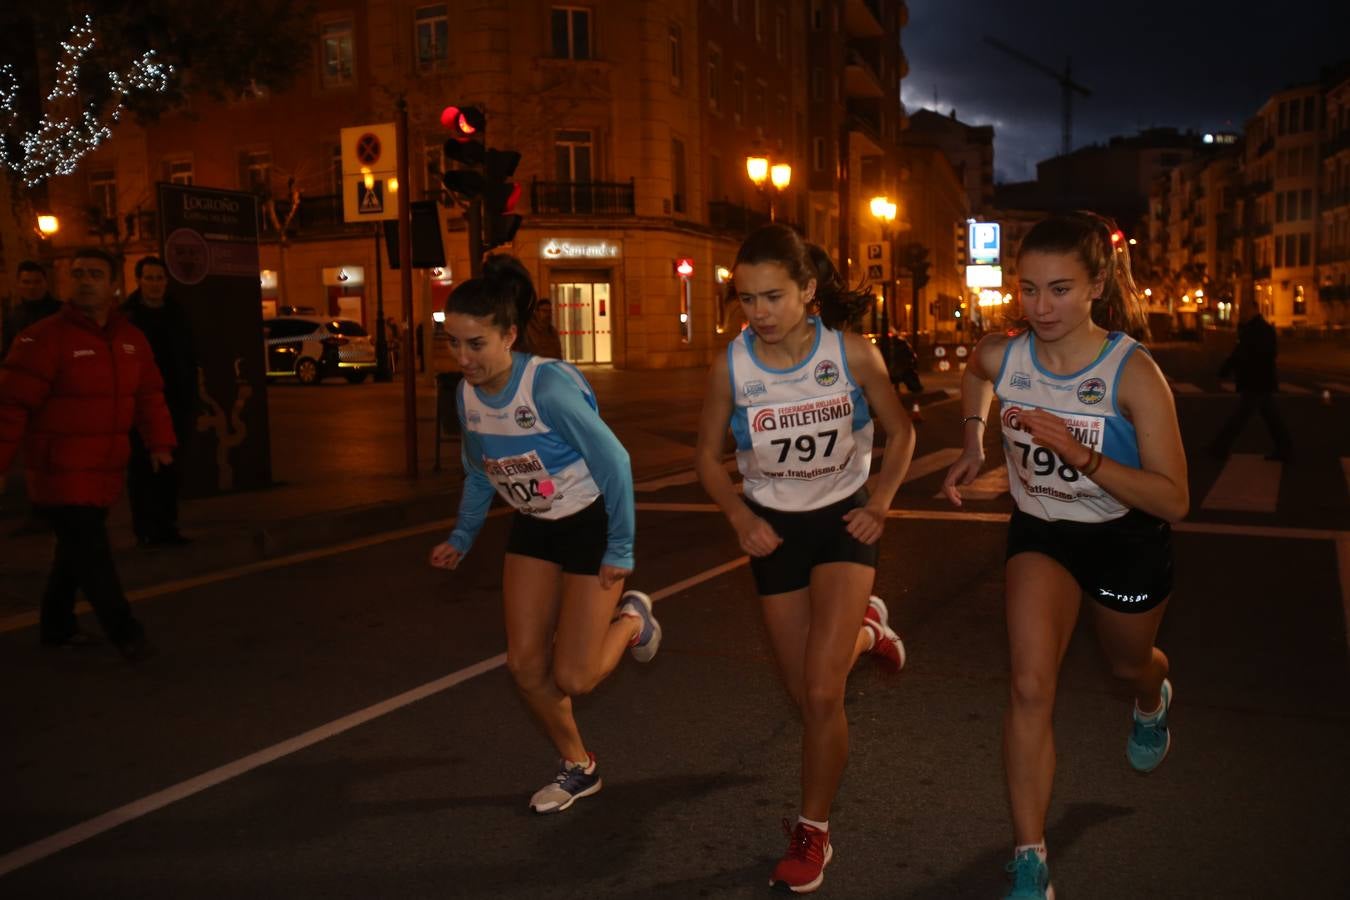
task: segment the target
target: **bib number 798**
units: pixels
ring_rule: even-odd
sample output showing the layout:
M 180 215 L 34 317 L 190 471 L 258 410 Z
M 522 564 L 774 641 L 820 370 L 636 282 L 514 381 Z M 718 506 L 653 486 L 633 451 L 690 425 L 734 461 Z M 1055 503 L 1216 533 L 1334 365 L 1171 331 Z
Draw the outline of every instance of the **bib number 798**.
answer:
M 775 439 L 770 442 L 771 446 L 778 447 L 780 451 L 777 462 L 781 464 L 786 462 L 789 454 L 794 448 L 797 452 L 799 462 L 804 463 L 809 462 L 816 457 L 818 446 L 818 439 L 826 442 L 825 447 L 821 454 L 822 458 L 830 456 L 835 445 L 838 435 L 838 429 L 833 429 L 816 434 L 802 434 L 794 439 L 788 438 Z
M 1021 464 L 1023 469 L 1029 469 L 1037 476 L 1047 476 L 1056 472 L 1063 481 L 1070 482 L 1077 481 L 1081 474 L 1073 467 L 1061 462 L 1054 452 L 1046 447 L 1038 446 L 1033 448 L 1029 443 L 1015 441 L 1013 445 L 1022 451 Z

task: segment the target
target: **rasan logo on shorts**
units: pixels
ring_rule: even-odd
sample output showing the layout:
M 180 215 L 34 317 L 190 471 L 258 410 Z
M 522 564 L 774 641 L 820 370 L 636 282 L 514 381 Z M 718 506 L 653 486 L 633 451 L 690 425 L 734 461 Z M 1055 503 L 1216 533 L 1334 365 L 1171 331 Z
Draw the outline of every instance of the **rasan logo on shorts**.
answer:
M 1098 592 L 1099 596 L 1104 599 L 1114 600 L 1120 603 L 1127 604 L 1135 604 L 1146 602 L 1150 596 L 1148 593 L 1132 594 L 1116 593 L 1105 588 L 1098 587 Z
M 515 422 L 521 429 L 530 429 L 536 424 L 536 417 L 534 412 L 528 405 L 522 405 L 515 410 L 514 417 Z
M 1093 377 L 1082 381 L 1077 388 L 1077 396 L 1079 401 L 1087 405 L 1093 405 L 1101 402 L 1106 397 L 1106 384 L 1102 378 Z
M 833 360 L 823 360 L 815 367 L 814 374 L 815 381 L 822 386 L 828 387 L 833 385 L 838 381 L 840 374 L 839 366 Z

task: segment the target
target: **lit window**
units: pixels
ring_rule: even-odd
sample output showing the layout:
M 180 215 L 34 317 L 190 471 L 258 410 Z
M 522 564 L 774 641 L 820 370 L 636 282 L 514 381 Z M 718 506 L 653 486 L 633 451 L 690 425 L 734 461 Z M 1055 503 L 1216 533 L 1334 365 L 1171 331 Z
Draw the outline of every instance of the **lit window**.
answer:
M 324 24 L 321 30 L 322 83 L 326 86 L 333 86 L 349 84 L 353 81 L 354 67 L 354 57 L 353 26 L 349 20 Z
M 420 70 L 432 70 L 445 65 L 448 55 L 448 20 L 445 4 L 420 7 L 415 12 L 415 32 L 417 63 Z

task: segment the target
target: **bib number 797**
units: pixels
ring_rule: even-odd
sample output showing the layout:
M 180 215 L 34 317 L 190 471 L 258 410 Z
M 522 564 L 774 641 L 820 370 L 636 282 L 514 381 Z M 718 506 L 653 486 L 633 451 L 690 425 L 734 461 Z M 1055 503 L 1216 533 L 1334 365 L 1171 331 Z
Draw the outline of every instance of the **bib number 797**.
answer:
M 778 447 L 780 451 L 777 462 L 781 464 L 786 462 L 790 452 L 795 449 L 798 454 L 797 458 L 799 462 L 804 463 L 809 462 L 816 457 L 818 446 L 818 439 L 826 442 L 825 447 L 821 454 L 822 458 L 830 456 L 835 445 L 838 435 L 838 429 L 832 429 L 815 435 L 807 434 L 798 435 L 795 439 L 787 438 L 775 439 L 769 442 L 771 446 Z
M 1063 481 L 1070 482 L 1077 481 L 1080 475 L 1077 469 L 1063 462 L 1049 448 L 1041 446 L 1032 447 L 1029 443 L 1014 441 L 1014 446 L 1022 450 L 1021 465 L 1024 470 L 1029 470 L 1038 476 L 1047 476 L 1056 472 Z

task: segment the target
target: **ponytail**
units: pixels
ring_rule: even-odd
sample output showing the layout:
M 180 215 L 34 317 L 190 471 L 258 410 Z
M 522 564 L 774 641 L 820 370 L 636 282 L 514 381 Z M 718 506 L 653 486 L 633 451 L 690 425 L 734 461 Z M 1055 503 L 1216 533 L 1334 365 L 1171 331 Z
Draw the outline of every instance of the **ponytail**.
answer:
M 529 353 L 525 326 L 532 314 L 537 300 L 535 290 L 528 271 L 517 258 L 505 254 L 491 256 L 483 263 L 483 275 L 463 282 L 452 292 L 446 303 L 445 311 L 479 317 L 491 317 L 493 325 L 503 332 L 516 325 L 518 333 L 516 348 Z
M 1092 280 L 1103 280 L 1102 296 L 1093 300 L 1091 313 L 1092 321 L 1109 331 L 1122 331 L 1139 340 L 1149 340 L 1147 317 L 1131 272 L 1128 246 L 1113 220 L 1089 211 L 1079 211 L 1072 213 L 1055 215 L 1041 221 L 1030 230 L 1019 247 L 1018 258 L 1028 252 L 1077 253 Z
M 874 302 L 874 295 L 862 289 L 850 289 L 825 250 L 816 244 L 807 244 L 807 250 L 817 282 L 815 297 L 821 320 L 826 327 L 837 330 L 856 330 L 860 328 L 860 320 Z

